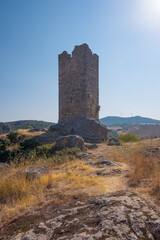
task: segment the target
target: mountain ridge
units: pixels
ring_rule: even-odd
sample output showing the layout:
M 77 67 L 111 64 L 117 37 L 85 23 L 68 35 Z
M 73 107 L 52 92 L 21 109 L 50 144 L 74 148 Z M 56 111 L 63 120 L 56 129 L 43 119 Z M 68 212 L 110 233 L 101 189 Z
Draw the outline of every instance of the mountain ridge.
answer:
M 106 117 L 102 118 L 101 117 L 100 122 L 109 127 L 115 126 L 119 126 L 135 124 L 160 124 L 160 120 L 138 116 L 130 117 L 123 117 L 113 116 L 110 116 Z

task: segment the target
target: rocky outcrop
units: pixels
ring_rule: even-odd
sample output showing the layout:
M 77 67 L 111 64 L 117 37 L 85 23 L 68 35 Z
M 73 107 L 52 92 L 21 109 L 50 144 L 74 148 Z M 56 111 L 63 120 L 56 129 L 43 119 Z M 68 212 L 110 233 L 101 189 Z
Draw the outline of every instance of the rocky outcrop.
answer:
M 42 166 L 38 166 L 36 167 L 29 167 L 24 169 L 17 172 L 16 175 L 21 175 L 25 176 L 26 179 L 33 179 L 41 177 L 44 174 L 48 174 L 50 171 L 58 169 L 54 167 Z
M 8 236 L 4 234 L 2 239 L 7 240 L 49 240 L 53 239 L 62 240 L 100 240 L 104 239 L 113 240 L 160 240 L 160 216 L 150 207 L 147 204 L 144 200 L 135 194 L 122 192 L 115 194 L 109 194 L 88 199 L 89 200 L 75 198 L 74 203 L 69 203 L 59 207 L 56 207 L 52 204 L 44 208 L 43 210 L 32 213 L 24 217 L 18 221 L 12 223 L 9 228 L 9 234 Z M 15 226 L 17 226 L 17 230 L 15 230 Z
M 63 136 L 58 138 L 56 142 L 55 147 L 56 149 L 61 150 L 67 148 L 77 147 L 82 150 L 84 147 L 84 141 L 81 137 L 74 135 L 71 135 L 67 136 Z
M 87 149 L 94 149 L 98 148 L 97 144 L 86 144 L 85 147 L 86 145 Z
M 142 154 L 146 157 L 160 157 L 160 147 L 149 147 L 145 149 L 142 151 Z
M 110 138 L 108 144 L 110 146 L 120 146 L 121 144 L 119 140 L 115 138 Z
M 109 132 L 109 131 L 106 126 L 102 124 L 98 121 L 94 119 L 88 119 L 83 118 L 85 119 L 77 119 L 66 121 L 59 122 L 58 124 L 54 125 L 49 128 L 49 132 L 51 132 L 57 134 L 57 132 L 61 135 L 69 135 L 73 134 L 74 135 L 78 135 L 83 138 L 86 142 L 97 143 L 99 143 L 107 139 Z
M 36 138 L 34 138 L 40 145 L 43 144 L 50 144 L 56 142 L 56 141 L 59 137 L 60 136 L 57 132 L 56 134 L 53 132 L 47 132 L 40 135 L 34 137 Z

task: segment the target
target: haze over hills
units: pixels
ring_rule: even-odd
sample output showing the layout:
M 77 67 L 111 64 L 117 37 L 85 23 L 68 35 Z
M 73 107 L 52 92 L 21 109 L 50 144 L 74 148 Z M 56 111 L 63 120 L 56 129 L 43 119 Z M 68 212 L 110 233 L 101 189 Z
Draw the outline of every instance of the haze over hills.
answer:
M 160 120 L 157 120 L 149 118 L 139 116 L 131 117 L 121 117 L 113 116 L 110 116 L 106 117 L 102 118 L 101 117 L 100 122 L 109 127 L 116 126 L 120 126 L 133 124 L 137 125 L 142 124 L 160 124 Z

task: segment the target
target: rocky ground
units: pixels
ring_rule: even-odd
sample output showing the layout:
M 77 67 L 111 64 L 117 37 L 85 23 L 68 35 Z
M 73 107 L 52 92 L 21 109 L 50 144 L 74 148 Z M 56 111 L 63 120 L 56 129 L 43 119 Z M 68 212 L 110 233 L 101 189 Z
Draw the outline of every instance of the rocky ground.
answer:
M 78 158 L 85 162 L 86 165 L 91 165 L 94 169 L 92 175 L 103 176 L 104 180 L 108 179 L 106 187 L 106 193 L 100 196 L 90 197 L 76 195 L 69 198 L 61 204 L 53 204 L 51 203 L 36 211 L 19 218 L 11 223 L 6 227 L 1 235 L 0 239 L 9 240 L 51 240 L 56 239 L 63 240 L 67 240 L 71 239 L 76 240 L 83 240 L 88 239 L 92 240 L 97 239 L 102 240 L 106 239 L 115 240 L 132 240 L 136 239 L 145 240 L 160 240 L 160 215 L 138 195 L 127 189 L 125 176 L 129 168 L 127 165 L 114 162 L 109 152 L 104 150 L 104 145 L 99 145 L 99 147 L 87 153 L 80 154 Z

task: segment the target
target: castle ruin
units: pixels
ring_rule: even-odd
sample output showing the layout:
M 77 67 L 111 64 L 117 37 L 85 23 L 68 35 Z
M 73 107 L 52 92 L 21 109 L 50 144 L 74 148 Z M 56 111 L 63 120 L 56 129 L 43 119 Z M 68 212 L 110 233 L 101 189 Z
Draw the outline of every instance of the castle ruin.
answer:
M 99 58 L 97 54 L 93 54 L 86 43 L 79 46 L 75 46 L 72 55 L 67 53 L 66 51 L 59 55 L 59 119 L 58 124 L 51 126 L 49 131 L 51 131 L 60 135 L 78 135 L 82 137 L 86 142 L 100 142 L 106 139 L 108 135 L 109 131 L 104 124 L 99 123 L 99 76 L 98 72 L 99 64 Z
M 99 87 L 98 80 L 98 55 L 92 53 L 87 44 L 83 44 L 75 47 L 71 55 L 65 51 L 59 55 L 59 122 L 66 120 L 70 120 L 76 118 L 80 118 L 99 119 L 99 94 L 98 85 Z

